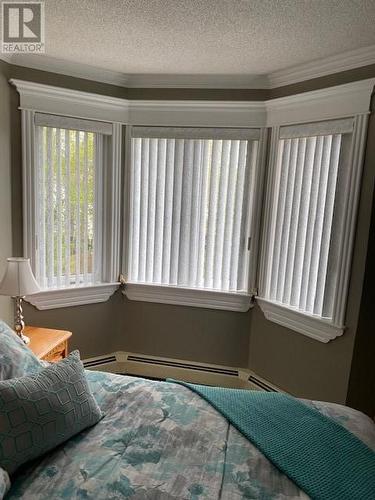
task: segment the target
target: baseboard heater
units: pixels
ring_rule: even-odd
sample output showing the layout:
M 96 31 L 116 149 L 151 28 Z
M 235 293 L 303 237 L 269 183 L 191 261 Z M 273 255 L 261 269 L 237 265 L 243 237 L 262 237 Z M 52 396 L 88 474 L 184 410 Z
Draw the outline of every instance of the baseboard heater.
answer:
M 270 392 L 280 392 L 280 389 L 275 387 L 276 386 L 271 385 L 258 377 L 254 375 L 250 375 L 248 378 L 248 383 L 252 386 L 248 388 L 253 388 L 259 390 Z
M 98 370 L 112 373 L 116 373 L 117 361 L 115 354 L 110 354 L 112 355 L 98 356 L 100 357 L 90 358 L 82 361 L 85 369 L 94 370 Z
M 151 359 L 142 356 L 134 355 L 127 355 L 127 361 L 150 364 L 176 368 L 180 368 L 204 372 L 215 373 L 217 374 L 238 377 L 238 370 L 221 367 L 206 365 L 197 365 L 193 363 L 175 361 L 170 359 L 169 360 L 153 358 Z
M 86 369 L 98 370 L 120 374 L 145 377 L 153 379 L 159 379 L 174 378 L 194 383 L 266 391 L 281 391 L 279 388 L 258 376 L 248 369 L 228 367 L 224 366 L 169 358 L 150 356 L 141 354 L 119 351 L 115 353 L 85 360 L 84 365 Z

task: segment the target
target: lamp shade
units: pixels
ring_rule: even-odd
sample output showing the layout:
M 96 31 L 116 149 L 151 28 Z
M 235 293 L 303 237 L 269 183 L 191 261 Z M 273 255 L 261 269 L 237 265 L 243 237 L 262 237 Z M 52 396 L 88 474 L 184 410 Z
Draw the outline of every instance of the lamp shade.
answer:
M 2 280 L 0 283 L 0 295 L 4 295 L 17 297 L 17 296 L 21 297 L 34 294 L 39 292 L 40 288 L 34 277 L 30 264 L 30 259 L 22 258 L 12 258 L 7 258 L 7 267 Z

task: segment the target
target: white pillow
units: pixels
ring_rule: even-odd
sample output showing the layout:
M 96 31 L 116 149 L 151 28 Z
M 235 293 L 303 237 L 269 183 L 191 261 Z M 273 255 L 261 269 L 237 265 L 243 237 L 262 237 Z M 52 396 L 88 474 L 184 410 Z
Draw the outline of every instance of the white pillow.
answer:
M 10 479 L 8 474 L 5 470 L 0 467 L 0 500 L 2 500 L 5 496 L 5 494 L 9 491 L 10 487 Z

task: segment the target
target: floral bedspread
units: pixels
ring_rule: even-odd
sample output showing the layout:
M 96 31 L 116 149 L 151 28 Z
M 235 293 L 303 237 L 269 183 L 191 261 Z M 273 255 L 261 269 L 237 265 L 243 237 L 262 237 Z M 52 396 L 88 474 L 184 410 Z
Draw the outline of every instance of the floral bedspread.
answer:
M 220 499 L 233 500 L 244 499 L 282 500 L 287 498 L 304 499 L 308 497 L 284 475 L 277 470 L 263 455 L 206 402 L 187 388 L 175 384 L 97 372 L 87 372 L 91 388 L 105 416 L 97 425 L 83 432 L 44 457 L 26 466 L 12 478 L 12 486 L 6 498 L 34 500 L 76 499 L 105 500 L 130 498 L 134 500 L 153 499 L 158 500 L 187 499 L 194 500 L 207 499 L 211 500 Z M 328 416 L 337 420 L 375 450 L 375 427 L 369 418 L 358 412 L 339 405 L 306 401 Z

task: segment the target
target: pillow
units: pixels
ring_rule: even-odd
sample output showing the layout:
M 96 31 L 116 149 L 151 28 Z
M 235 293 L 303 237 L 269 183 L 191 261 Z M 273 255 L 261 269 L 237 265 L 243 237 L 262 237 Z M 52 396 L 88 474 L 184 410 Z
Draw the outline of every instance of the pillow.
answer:
M 42 368 L 42 365 L 40 361 L 33 353 L 11 329 L 6 323 L 0 320 L 0 381 L 15 377 L 19 377 L 36 372 Z
M 97 423 L 103 416 L 89 388 L 78 351 L 74 351 L 66 358 L 60 362 L 41 369 L 38 373 L 30 376 L 0 381 L 0 466 L 11 474 L 22 464 L 41 455 L 67 440 L 84 429 Z
M 3 469 L 0 466 L 0 500 L 2 500 L 9 489 L 10 487 L 10 481 L 8 473 Z

